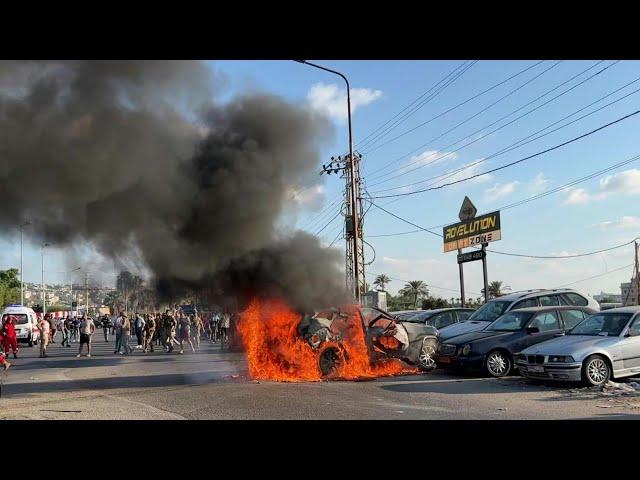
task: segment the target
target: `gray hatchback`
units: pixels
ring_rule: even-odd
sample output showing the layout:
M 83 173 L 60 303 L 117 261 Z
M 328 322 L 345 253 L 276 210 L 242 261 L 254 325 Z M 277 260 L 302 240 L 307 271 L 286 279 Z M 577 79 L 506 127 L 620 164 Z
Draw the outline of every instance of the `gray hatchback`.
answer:
M 594 314 L 588 317 L 563 336 L 546 341 L 525 349 L 516 356 L 516 363 L 522 375 L 528 378 L 567 381 L 580 381 L 587 385 L 594 386 L 602 385 L 612 378 L 621 378 L 640 374 L 640 306 L 632 306 L 612 309 Z

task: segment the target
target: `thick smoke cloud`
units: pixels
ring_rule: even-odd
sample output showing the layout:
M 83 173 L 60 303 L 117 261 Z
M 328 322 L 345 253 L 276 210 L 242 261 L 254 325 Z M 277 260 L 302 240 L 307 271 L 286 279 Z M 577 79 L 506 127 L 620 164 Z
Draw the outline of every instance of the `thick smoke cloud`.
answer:
M 224 104 L 213 104 L 216 87 L 224 82 L 199 62 L 84 61 L 80 62 L 0 62 L 0 227 L 11 234 L 23 220 L 31 220 L 37 238 L 61 246 L 90 242 L 104 255 L 117 261 L 138 255 L 152 274 L 161 294 L 170 297 L 186 288 L 201 289 L 216 285 L 230 295 L 261 294 L 282 295 L 299 307 L 333 302 L 344 290 L 338 254 L 322 248 L 316 238 L 300 233 L 285 236 L 277 229 L 278 219 L 290 208 L 289 191 L 316 180 L 320 146 L 332 133 L 326 120 L 272 95 L 247 94 Z

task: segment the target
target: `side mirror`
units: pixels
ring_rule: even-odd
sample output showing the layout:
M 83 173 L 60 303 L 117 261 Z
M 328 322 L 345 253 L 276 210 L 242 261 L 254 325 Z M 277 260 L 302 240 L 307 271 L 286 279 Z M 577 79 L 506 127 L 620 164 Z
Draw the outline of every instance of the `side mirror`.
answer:
M 530 334 L 539 333 L 539 331 L 540 331 L 538 327 L 527 327 L 526 330 L 527 334 Z

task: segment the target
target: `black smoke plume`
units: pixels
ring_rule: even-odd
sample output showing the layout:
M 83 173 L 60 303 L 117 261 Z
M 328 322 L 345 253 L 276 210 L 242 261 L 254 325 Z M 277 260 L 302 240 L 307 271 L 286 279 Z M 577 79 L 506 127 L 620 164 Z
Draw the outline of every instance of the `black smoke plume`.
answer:
M 147 268 L 160 293 L 168 299 L 189 290 L 216 289 L 226 295 L 244 296 L 258 294 L 283 296 L 294 305 L 303 308 L 333 303 L 345 292 L 338 254 L 322 247 L 317 239 L 301 232 L 284 232 L 281 219 L 293 207 L 292 192 L 316 181 L 320 146 L 333 132 L 325 119 L 272 95 L 254 93 L 241 95 L 226 103 L 213 103 L 216 92 L 225 82 L 201 62 L 163 61 L 65 61 L 61 62 L 0 62 L 0 228 L 11 235 L 23 221 L 30 220 L 35 238 L 63 247 L 91 243 L 102 255 L 115 260 L 136 256 Z

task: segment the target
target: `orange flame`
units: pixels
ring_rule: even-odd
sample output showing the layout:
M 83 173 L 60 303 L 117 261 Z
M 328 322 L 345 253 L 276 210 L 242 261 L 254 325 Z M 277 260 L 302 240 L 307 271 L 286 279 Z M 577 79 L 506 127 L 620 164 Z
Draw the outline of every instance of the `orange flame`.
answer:
M 293 311 L 281 300 L 269 300 L 265 301 L 254 299 L 247 308 L 241 313 L 238 328 L 246 351 L 250 376 L 255 379 L 282 381 L 319 381 L 322 377 L 318 360 L 318 354 L 296 331 L 301 317 Z M 357 312 L 352 308 L 349 316 L 339 327 L 344 338 L 343 343 L 347 358 L 338 368 L 338 377 L 345 379 L 367 378 L 412 373 L 416 373 L 418 369 L 408 368 L 401 360 L 387 359 L 371 365 L 362 325 L 357 320 Z

